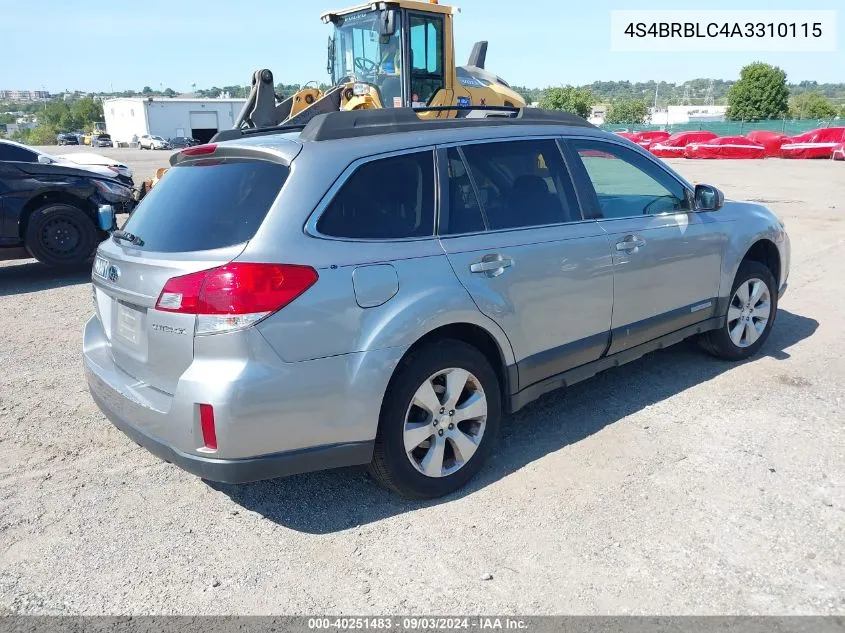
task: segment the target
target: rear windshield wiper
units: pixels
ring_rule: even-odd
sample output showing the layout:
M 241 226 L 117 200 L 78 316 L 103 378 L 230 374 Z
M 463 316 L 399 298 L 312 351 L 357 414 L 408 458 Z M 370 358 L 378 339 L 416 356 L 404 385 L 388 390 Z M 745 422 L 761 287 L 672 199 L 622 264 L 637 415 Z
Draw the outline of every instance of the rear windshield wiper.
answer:
M 116 230 L 111 233 L 112 237 L 116 240 L 123 240 L 127 241 L 136 246 L 143 246 L 144 242 L 141 238 L 129 232 L 121 230 Z

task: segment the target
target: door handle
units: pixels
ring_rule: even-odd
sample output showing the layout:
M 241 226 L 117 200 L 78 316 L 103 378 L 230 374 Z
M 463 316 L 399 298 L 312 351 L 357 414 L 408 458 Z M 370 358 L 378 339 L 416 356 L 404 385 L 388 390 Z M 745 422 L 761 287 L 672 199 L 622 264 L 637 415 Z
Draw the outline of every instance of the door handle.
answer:
M 616 243 L 616 251 L 630 252 L 636 250 L 646 245 L 646 241 L 638 235 L 628 235 L 622 240 Z
M 506 268 L 513 266 L 514 262 L 512 258 L 497 254 L 493 255 L 485 255 L 481 260 L 470 265 L 470 271 L 473 273 L 483 273 L 490 277 L 494 277 L 503 273 Z

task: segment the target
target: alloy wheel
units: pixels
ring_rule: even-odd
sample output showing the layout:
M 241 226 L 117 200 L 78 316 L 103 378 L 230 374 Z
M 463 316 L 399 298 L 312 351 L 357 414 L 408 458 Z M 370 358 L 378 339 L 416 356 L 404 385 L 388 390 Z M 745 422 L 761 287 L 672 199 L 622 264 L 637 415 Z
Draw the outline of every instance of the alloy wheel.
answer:
M 744 348 L 751 346 L 758 340 L 763 333 L 771 316 L 772 309 L 770 292 L 766 284 L 758 278 L 751 278 L 741 283 L 734 295 L 729 306 L 727 320 L 727 327 L 731 340 L 737 347 Z
M 416 470 L 424 475 L 435 478 L 448 476 L 460 470 L 472 457 L 480 445 L 486 427 L 487 413 L 487 399 L 480 382 L 472 373 L 460 368 L 447 368 L 437 372 L 424 381 L 414 394 L 405 416 L 403 438 L 406 455 Z

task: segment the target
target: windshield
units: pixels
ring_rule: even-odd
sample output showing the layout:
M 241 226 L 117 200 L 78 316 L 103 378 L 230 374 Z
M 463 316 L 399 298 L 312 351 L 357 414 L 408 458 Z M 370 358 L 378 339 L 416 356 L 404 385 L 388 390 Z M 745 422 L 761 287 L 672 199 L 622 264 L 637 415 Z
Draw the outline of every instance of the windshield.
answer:
M 379 35 L 379 11 L 361 11 L 337 17 L 334 27 L 334 48 L 332 82 L 336 85 L 347 79 L 364 81 L 378 87 L 384 107 L 401 107 L 401 31 L 400 16 L 397 11 L 394 35 L 382 40 Z
M 164 139 L 162 137 L 158 136 L 152 136 L 154 137 L 150 137 L 154 140 L 163 141 Z

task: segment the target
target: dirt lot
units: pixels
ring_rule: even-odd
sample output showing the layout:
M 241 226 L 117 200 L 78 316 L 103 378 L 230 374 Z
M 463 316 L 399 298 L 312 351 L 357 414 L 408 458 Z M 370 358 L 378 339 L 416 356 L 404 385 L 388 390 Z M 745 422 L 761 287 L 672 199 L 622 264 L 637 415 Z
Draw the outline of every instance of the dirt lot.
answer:
M 784 217 L 794 245 L 790 284 L 770 340 L 756 359 L 736 366 L 705 357 L 693 344 L 682 344 L 543 399 L 510 418 L 491 462 L 467 490 L 437 502 L 407 503 L 376 487 L 359 468 L 241 486 L 211 485 L 157 460 L 117 431 L 100 414 L 87 393 L 80 361 L 81 329 L 92 311 L 87 271 L 59 275 L 29 261 L 0 264 L 0 606 L 0 612 L 37 613 L 471 613 L 845 614 L 845 352 L 845 298 L 840 257 L 845 245 L 845 163 L 769 160 L 760 162 L 676 161 L 676 167 L 692 180 L 720 185 L 730 197 L 763 200 Z M 144 177 L 168 154 L 127 150 L 97 150 L 122 157 Z

